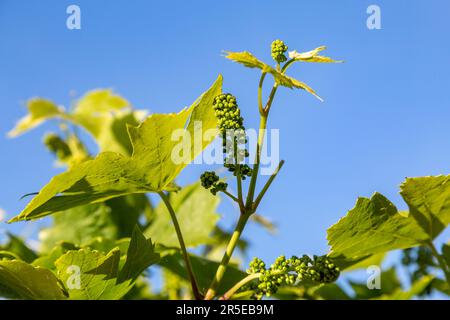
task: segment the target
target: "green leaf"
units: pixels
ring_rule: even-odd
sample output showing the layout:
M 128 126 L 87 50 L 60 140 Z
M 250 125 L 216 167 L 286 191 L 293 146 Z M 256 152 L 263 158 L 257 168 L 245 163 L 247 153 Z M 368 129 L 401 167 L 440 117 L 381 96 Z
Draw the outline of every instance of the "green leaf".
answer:
M 438 236 L 447 226 L 450 222 L 450 175 L 446 176 L 434 176 L 414 178 L 408 178 L 401 186 L 401 194 L 409 207 L 411 215 L 428 235 L 430 240 Z
M 359 198 L 354 208 L 348 212 L 348 214 L 327 230 L 327 237 L 331 250 L 330 257 L 338 259 L 363 259 L 373 254 L 381 253 L 396 249 L 401 249 L 415 246 L 423 242 L 428 238 L 413 218 L 399 213 L 394 205 L 387 199 L 379 193 L 375 193 L 370 199 L 366 198 Z
M 344 61 L 339 60 L 335 60 L 329 57 L 323 56 L 318 55 L 320 52 L 326 49 L 326 46 L 322 46 L 307 52 L 299 53 L 296 50 L 289 52 L 289 56 L 291 59 L 295 59 L 297 61 L 307 62 L 320 63 L 340 63 Z
M 106 256 L 98 251 L 93 251 L 88 248 L 84 248 L 77 251 L 69 251 L 58 259 L 55 263 L 58 277 L 65 285 L 69 294 L 69 299 L 80 300 L 80 299 L 93 300 L 114 300 L 119 299 L 131 289 L 130 283 L 125 282 L 116 286 L 116 279 L 119 265 L 120 253 L 118 249 L 114 249 Z
M 100 152 L 116 152 L 128 156 L 132 153 L 132 146 L 128 137 L 127 126 L 136 126 L 139 124 L 139 120 L 143 118 L 144 112 L 140 111 L 122 110 L 118 110 L 120 111 L 89 114 L 76 114 L 72 115 L 73 122 L 85 128 L 95 139 L 100 148 Z
M 28 103 L 29 114 L 20 120 L 14 129 L 9 132 L 9 137 L 15 137 L 39 125 L 45 121 L 56 118 L 71 122 L 76 125 L 81 126 L 93 136 L 103 152 L 111 151 L 127 155 L 131 153 L 131 144 L 127 136 L 127 125 L 137 125 L 144 115 L 144 111 L 133 111 L 125 99 L 115 94 L 110 90 L 99 89 L 89 92 L 77 102 L 73 112 L 67 112 L 62 108 L 58 108 L 55 103 L 45 99 L 37 98 L 31 99 Z
M 254 56 L 249 52 L 245 51 L 243 52 L 230 52 L 226 51 L 226 58 L 236 62 L 242 64 L 247 67 L 252 68 L 256 68 L 260 69 L 263 73 L 270 73 L 274 78 L 276 83 L 282 86 L 287 87 L 291 89 L 296 88 L 305 90 L 313 95 L 321 101 L 323 101 L 323 99 L 319 97 L 313 89 L 306 84 L 296 79 L 290 77 L 270 66 L 261 61 Z
M 142 233 L 137 226 L 136 226 L 133 232 L 129 247 L 127 252 L 127 256 L 126 261 L 124 266 L 120 272 L 117 279 L 118 283 L 128 280 L 134 281 L 141 273 L 151 265 L 159 261 L 160 255 L 154 252 L 154 246 L 152 243 L 151 239 L 146 239 Z
M 129 106 L 129 102 L 120 96 L 113 93 L 112 90 L 104 89 L 96 89 L 98 90 L 93 90 L 84 95 L 77 103 L 73 113 L 78 114 L 87 114 L 107 112 L 115 110 L 119 110 Z
M 50 300 L 67 299 L 55 276 L 51 271 L 39 267 L 35 267 L 25 262 L 18 260 L 2 260 L 0 263 L 0 285 L 2 288 L 0 294 L 5 291 L 22 299 L 45 300 Z
M 111 199 L 105 202 L 105 205 L 109 207 L 114 220 L 118 228 L 118 238 L 131 237 L 134 227 L 139 223 L 139 219 L 143 216 L 145 216 L 147 220 L 153 219 L 154 209 L 148 197 L 144 194 L 133 194 Z
M 46 120 L 55 117 L 64 115 L 64 111 L 51 101 L 44 99 L 38 98 L 34 98 L 27 101 L 27 106 L 29 114 L 23 118 L 16 124 L 15 128 L 8 133 L 8 137 L 15 137 L 22 134 L 27 131 L 39 125 Z
M 46 253 L 41 254 L 39 257 L 32 262 L 32 266 L 45 268 L 51 270 L 55 270 L 55 262 L 63 255 L 67 252 L 71 250 L 76 250 L 79 248 L 74 245 L 70 243 L 66 242 L 61 242 Z
M 345 261 L 335 261 L 335 263 L 343 270 L 344 268 L 346 272 L 354 271 L 360 269 L 365 269 L 370 266 L 374 265 L 381 266 L 382 263 L 387 254 L 386 252 L 382 252 L 372 255 L 371 255 L 367 258 L 363 259 L 359 261 L 352 261 L 352 260 L 344 262 Z
M 114 243 L 117 239 L 131 236 L 134 227 L 138 222 L 142 214 L 151 209 L 150 203 L 145 195 L 135 194 L 112 199 L 103 203 L 84 205 L 56 213 L 53 217 L 53 225 L 44 229 L 38 234 L 41 241 L 41 251 L 46 252 L 50 250 L 62 241 L 69 242 L 78 246 L 86 246 L 91 244 L 100 238 L 103 242 L 110 240 Z
M 75 166 L 68 171 L 54 177 L 27 206 L 17 217 L 13 218 L 10 222 L 33 219 L 84 204 L 100 202 L 127 194 L 154 192 L 165 190 L 174 190 L 173 181 L 185 166 L 203 150 L 210 141 L 204 141 L 199 149 L 194 143 L 190 148 L 191 154 L 180 163 L 175 163 L 172 158 L 172 153 L 175 146 L 180 143 L 171 138 L 172 133 L 177 129 L 187 135 L 195 132 L 202 123 L 204 131 L 216 128 L 214 111 L 211 107 L 213 98 L 221 92 L 222 78 L 220 75 L 211 88 L 205 93 L 190 107 L 177 114 L 155 114 L 150 116 L 138 127 L 129 127 L 129 132 L 133 148 L 133 155 L 129 157 L 117 153 L 109 152 L 100 153 L 95 159 L 87 161 Z
M 40 233 L 39 237 L 41 241 L 41 250 L 46 252 L 55 247 L 55 245 L 61 241 L 66 241 L 81 246 L 88 244 L 98 237 L 110 239 L 117 239 L 119 234 L 118 226 L 116 224 L 110 208 L 101 202 L 100 204 L 91 204 L 77 207 L 60 212 L 54 215 L 54 222 L 52 227 L 43 229 Z
M 159 254 L 154 252 L 154 247 L 150 239 L 146 239 L 136 226 L 129 245 L 125 262 L 121 270 L 120 269 L 121 252 L 119 247 L 114 248 L 106 255 L 97 250 L 93 250 L 88 247 L 82 248 L 76 251 L 69 251 L 59 258 L 55 263 L 58 276 L 68 289 L 70 299 L 109 300 L 121 299 L 133 286 L 138 276 L 147 268 L 159 260 Z
M 177 218 L 181 227 L 186 246 L 193 247 L 208 243 L 212 240 L 211 235 L 219 218 L 216 210 L 220 202 L 220 198 L 214 196 L 197 182 L 181 189 L 181 191 L 170 195 L 170 201 L 173 208 L 177 215 Z M 179 247 L 178 240 L 169 214 L 163 202 L 160 202 L 155 211 L 155 217 L 153 222 L 145 232 L 146 235 L 151 237 L 154 241 L 167 247 Z
M 251 68 L 257 68 L 263 71 L 263 72 L 270 73 L 273 68 L 258 59 L 249 52 L 245 51 L 241 52 L 235 52 L 225 51 L 226 55 L 226 58 L 238 63 L 242 64 L 246 67 Z
M 1 245 L 0 247 L 0 251 L 6 251 L 13 254 L 17 257 L 26 262 L 30 263 L 38 257 L 36 253 L 25 244 L 23 240 L 9 233 L 8 234 L 8 241 L 5 245 Z

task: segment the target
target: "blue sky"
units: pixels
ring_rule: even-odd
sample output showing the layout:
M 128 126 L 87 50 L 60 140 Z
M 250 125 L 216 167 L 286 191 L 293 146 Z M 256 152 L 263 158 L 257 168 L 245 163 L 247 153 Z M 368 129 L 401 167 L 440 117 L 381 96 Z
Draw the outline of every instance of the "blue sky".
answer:
M 291 68 L 290 73 L 313 87 L 326 100 L 323 104 L 307 93 L 286 89 L 278 90 L 268 127 L 280 129 L 280 154 L 287 162 L 259 211 L 278 224 L 279 232 L 275 237 L 255 226 L 249 227 L 247 237 L 253 242 L 249 253 L 270 260 L 281 254 L 327 253 L 326 229 L 352 208 L 358 196 L 369 196 L 376 191 L 383 193 L 400 208 L 406 208 L 398 193 L 400 183 L 407 177 L 448 173 L 450 161 L 449 90 L 450 64 L 449 23 L 450 5 L 449 1 L 380 1 L 225 1 L 99 1 L 36 1 L 0 0 L 0 151 L 1 182 L 0 205 L 10 216 L 17 214 L 26 203 L 20 196 L 40 189 L 59 170 L 51 166 L 53 159 L 40 143 L 41 135 L 52 128 L 51 123 L 13 141 L 5 135 L 25 112 L 24 103 L 29 97 L 42 96 L 68 106 L 74 93 L 78 96 L 93 88 L 112 88 L 132 102 L 133 106 L 155 112 L 176 112 L 193 101 L 221 72 L 224 77 L 224 89 L 237 95 L 248 128 L 257 126 L 256 90 L 259 73 L 230 62 L 222 57 L 222 50 L 250 51 L 263 60 L 270 62 L 270 42 L 277 38 L 284 39 L 291 49 L 306 51 L 321 45 L 328 45 L 327 55 L 347 61 L 337 65 L 298 65 Z M 66 6 L 76 4 L 81 7 L 82 30 L 67 30 L 66 25 Z M 368 30 L 366 9 L 372 3 L 381 7 L 382 30 Z M 206 167 L 190 166 L 181 175 L 179 184 L 192 183 Z M 40 224 L 19 224 L 8 226 L 2 224 L 0 228 L 26 233 Z M 225 204 L 221 209 L 225 225 L 230 225 L 237 213 Z

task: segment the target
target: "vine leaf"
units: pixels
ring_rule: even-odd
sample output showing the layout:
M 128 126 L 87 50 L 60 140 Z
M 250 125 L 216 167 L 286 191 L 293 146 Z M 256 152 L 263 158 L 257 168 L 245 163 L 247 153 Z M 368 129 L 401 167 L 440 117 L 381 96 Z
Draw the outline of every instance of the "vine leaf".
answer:
M 108 300 L 117 300 L 124 296 L 133 286 L 140 273 L 159 260 L 159 254 L 154 252 L 154 247 L 150 239 L 145 239 L 140 230 L 136 227 L 133 233 L 129 246 L 125 263 L 120 271 L 120 265 L 121 253 L 118 247 L 113 249 L 106 255 L 97 250 L 93 250 L 87 247 L 76 251 L 69 251 L 59 258 L 55 263 L 58 277 L 66 285 L 69 295 L 69 299 Z
M 349 265 L 349 267 L 345 266 L 345 271 L 348 272 L 354 271 L 360 269 L 364 269 L 364 270 L 373 265 L 376 265 L 381 266 L 384 260 L 387 255 L 387 252 L 382 252 L 375 254 L 371 255 L 364 259 L 356 261 L 352 260 L 348 261 Z
M 289 56 L 291 59 L 295 59 L 297 61 L 307 62 L 320 63 L 341 63 L 344 61 L 340 60 L 335 60 L 329 57 L 319 55 L 320 52 L 326 49 L 326 46 L 321 46 L 319 47 L 307 52 L 299 53 L 298 52 L 294 50 L 289 52 Z
M 56 117 L 64 117 L 64 110 L 49 100 L 40 98 L 33 98 L 28 101 L 27 106 L 29 114 L 23 118 L 19 120 L 14 129 L 11 130 L 8 134 L 9 137 L 15 137 L 20 135 L 31 129 L 36 127 L 48 119 Z
M 49 270 L 42 268 L 33 266 L 21 260 L 0 260 L 0 296 L 11 296 L 23 299 L 40 300 L 55 300 L 66 299 L 63 289 L 59 285 L 57 277 Z
M 396 249 L 406 248 L 415 246 L 428 239 L 428 235 L 424 232 L 413 218 L 404 214 L 400 214 L 395 206 L 381 194 L 375 193 L 370 199 L 366 198 L 359 198 L 354 208 L 349 211 L 346 216 L 342 218 L 334 225 L 327 230 L 327 236 L 329 244 L 331 247 L 330 257 L 335 258 L 338 264 L 340 259 L 347 260 L 352 260 L 363 259 L 373 254 L 380 253 Z
M 201 186 L 200 183 L 195 183 L 185 187 L 178 192 L 170 195 L 170 202 L 177 214 L 177 218 L 182 228 L 183 236 L 187 247 L 193 247 L 204 244 L 210 243 L 214 240 L 211 236 L 219 217 L 216 211 L 221 198 L 212 196 L 210 192 Z M 164 204 L 160 202 L 155 211 L 155 217 L 152 223 L 145 232 L 146 235 L 151 237 L 154 241 L 167 247 L 180 247 L 177 239 L 171 219 Z
M 7 252 L 17 257 L 21 260 L 29 263 L 33 262 L 38 256 L 36 252 L 35 252 L 30 248 L 27 245 L 22 239 L 7 232 L 8 240 L 4 245 L 0 245 L 0 252 Z
M 89 92 L 83 97 L 79 100 L 76 106 L 75 105 L 74 113 L 79 114 L 90 114 L 94 112 L 107 112 L 115 110 L 119 110 L 129 106 L 129 102 L 121 96 L 113 94 L 112 90 L 105 90 L 99 89 L 97 90 L 93 90 Z
M 129 127 L 128 130 L 133 148 L 131 158 L 118 153 L 108 152 L 100 153 L 96 158 L 74 166 L 68 171 L 54 177 L 25 208 L 21 213 L 10 221 L 30 220 L 81 205 L 100 202 L 120 196 L 137 193 L 157 192 L 165 190 L 172 191 L 178 189 L 172 182 L 188 163 L 201 153 L 214 137 L 207 141 L 203 140 L 200 148 L 194 143 L 190 145 L 190 154 L 177 162 L 173 161 L 172 154 L 174 148 L 181 143 L 172 137 L 172 133 L 178 130 L 182 133 L 182 138 L 189 137 L 189 143 L 196 132 L 200 131 L 213 130 L 217 133 L 214 111 L 211 107 L 214 97 L 221 93 L 222 78 L 220 75 L 213 85 L 198 99 L 189 107 L 176 114 L 153 114 L 137 127 Z
M 409 207 L 410 213 L 422 228 L 428 235 L 431 240 L 438 236 L 447 226 L 450 222 L 450 175 L 446 176 L 441 175 L 439 176 L 433 176 L 414 178 L 408 178 L 401 186 L 401 194 Z
M 321 101 L 323 101 L 323 99 L 319 97 L 313 89 L 306 84 L 298 80 L 288 76 L 263 62 L 258 59 L 249 52 L 246 51 L 242 52 L 232 52 L 226 51 L 227 55 L 225 57 L 231 60 L 250 68 L 257 68 L 266 73 L 270 73 L 274 78 L 276 83 L 282 86 L 287 87 L 291 89 L 296 88 L 305 90 L 316 97 Z
M 403 249 L 423 244 L 436 238 L 447 226 L 450 222 L 450 189 L 449 176 L 440 176 L 409 178 L 401 185 L 401 194 L 409 207 L 409 212 L 399 212 L 393 204 L 383 196 L 377 193 L 370 199 L 364 198 L 359 198 L 354 208 L 337 223 L 327 230 L 328 240 L 331 247 L 330 256 L 335 258 L 345 267 L 353 263 L 375 254 L 397 249 Z
M 77 251 L 69 251 L 58 259 L 55 263 L 58 277 L 66 285 L 69 295 L 69 299 L 80 299 L 93 300 L 102 299 L 106 300 L 111 299 L 118 299 L 127 293 L 130 288 L 126 282 L 117 286 L 116 283 L 117 272 L 120 258 L 120 250 L 113 249 L 106 257 L 102 252 L 92 250 L 88 248 L 84 248 Z
M 114 217 L 109 207 L 102 203 L 90 204 L 69 209 L 54 215 L 53 220 L 53 226 L 41 230 L 38 237 L 41 241 L 41 251 L 46 252 L 50 251 L 61 241 L 69 242 L 80 246 L 88 244 L 98 237 L 109 239 L 116 239 L 118 236 L 118 227 L 115 222 Z
M 146 239 L 142 233 L 137 226 L 136 226 L 133 232 L 131 240 L 128 248 L 126 262 L 119 274 L 117 279 L 118 283 L 120 283 L 129 280 L 135 281 L 140 274 L 151 265 L 156 263 L 160 260 L 160 255 L 154 251 L 155 247 L 151 239 Z
M 40 249 L 40 253 L 48 253 L 56 246 L 63 241 L 78 246 L 92 246 L 101 239 L 102 243 L 113 242 L 124 237 L 129 237 L 142 214 L 148 210 L 152 210 L 150 203 L 145 195 L 139 194 L 135 194 L 126 196 L 115 198 L 105 202 L 85 205 L 76 207 L 56 213 L 53 217 L 53 225 L 42 229 L 39 233 L 39 238 L 41 242 Z M 108 252 L 115 246 L 100 251 Z
M 11 137 L 15 137 L 28 131 L 36 127 L 45 121 L 56 118 L 71 122 L 83 128 L 93 136 L 103 152 L 109 151 L 121 153 L 125 155 L 129 155 L 131 151 L 131 144 L 127 136 L 127 125 L 138 125 L 139 121 L 144 117 L 145 113 L 139 110 L 132 110 L 127 100 L 107 89 L 97 89 L 89 92 L 79 99 L 76 103 L 72 112 L 66 112 L 63 107 L 58 107 L 55 103 L 47 99 L 37 98 L 30 99 L 27 104 L 29 114 L 20 120 L 14 129 L 7 134 Z

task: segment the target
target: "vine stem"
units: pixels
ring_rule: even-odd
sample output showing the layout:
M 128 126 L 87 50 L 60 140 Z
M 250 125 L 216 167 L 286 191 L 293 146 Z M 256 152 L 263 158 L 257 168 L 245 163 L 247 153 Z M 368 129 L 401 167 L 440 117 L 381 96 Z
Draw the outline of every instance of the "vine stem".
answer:
M 238 202 L 241 212 L 244 208 L 243 202 L 242 187 L 242 179 L 240 169 L 240 164 L 238 160 L 238 150 L 237 139 L 233 137 L 234 159 L 236 167 L 236 176 L 238 192 Z
M 222 192 L 229 197 L 234 201 L 238 203 L 239 203 L 239 199 L 227 191 L 226 190 L 222 190 L 224 191 L 220 191 Z
M 427 244 L 428 246 L 431 250 L 433 255 L 437 260 L 440 267 L 444 273 L 446 280 L 450 288 L 450 273 L 447 267 L 447 265 L 445 261 L 442 256 L 443 255 L 440 255 L 437 249 L 432 241 L 428 241 Z
M 256 149 L 255 163 L 253 167 L 253 170 L 246 201 L 246 206 L 247 210 L 251 211 L 253 202 L 257 179 L 260 163 L 261 152 L 264 141 L 265 133 L 267 126 L 267 121 L 270 109 L 271 106 L 278 87 L 278 84 L 275 83 L 271 91 L 266 105 L 261 114 L 260 119 L 260 125 L 259 129 L 257 147 L 256 145 L 257 151 Z M 261 98 L 259 94 L 258 99 L 261 106 Z M 262 81 L 259 85 L 259 91 L 262 87 Z
M 167 196 L 162 192 L 157 192 L 163 201 L 170 214 L 173 224 L 175 228 L 178 239 L 183 256 L 188 274 L 189 280 L 190 280 L 192 289 L 195 299 L 199 300 L 203 299 L 198 287 L 198 286 L 193 270 L 192 266 L 186 247 L 181 230 L 179 223 L 174 210 Z
M 221 300 L 228 300 L 243 286 L 249 282 L 253 280 L 258 279 L 261 275 L 261 273 L 254 273 L 256 274 L 251 274 L 247 276 L 241 280 L 237 283 L 223 295 L 220 299 Z
M 281 169 L 284 164 L 285 160 L 281 160 L 279 164 L 269 179 L 266 183 L 263 188 L 260 192 L 253 204 L 252 211 L 255 212 L 265 194 Z
M 220 299 L 221 300 L 229 300 L 240 288 L 246 284 L 251 281 L 259 278 L 263 274 L 259 273 L 255 273 L 249 275 L 242 279 L 237 283 L 223 295 Z M 271 275 L 275 275 L 290 272 L 295 271 L 295 268 L 290 268 L 285 271 L 279 270 L 272 271 Z
M 260 79 L 258 89 L 258 105 L 260 114 L 262 115 L 264 114 L 264 110 L 262 102 L 262 92 L 264 80 L 266 76 L 266 72 L 263 72 Z
M 260 164 L 261 152 L 264 140 L 265 132 L 267 124 L 267 115 L 263 114 L 260 118 L 260 124 L 256 149 L 255 163 L 252 170 L 252 174 L 250 182 L 249 188 L 245 205 L 248 211 L 251 211 L 251 208 L 255 191 L 257 178 Z
M 240 215 L 238 222 L 228 244 L 224 255 L 214 277 L 210 286 L 205 296 L 204 300 L 209 300 L 213 299 L 216 295 L 217 290 L 224 275 L 228 264 L 244 228 L 250 216 L 250 214 L 245 213 Z

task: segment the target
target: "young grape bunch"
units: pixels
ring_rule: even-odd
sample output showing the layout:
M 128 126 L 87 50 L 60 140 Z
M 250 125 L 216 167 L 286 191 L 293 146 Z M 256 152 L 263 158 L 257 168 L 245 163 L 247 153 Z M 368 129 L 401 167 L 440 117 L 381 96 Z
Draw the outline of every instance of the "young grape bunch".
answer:
M 282 41 L 278 39 L 274 41 L 273 41 L 271 45 L 271 54 L 273 59 L 278 63 L 282 63 L 286 61 L 288 59 L 285 55 L 286 51 L 288 50 L 288 46 Z
M 254 258 L 249 265 L 248 274 L 259 274 L 257 281 L 254 281 L 241 288 L 241 291 L 249 290 L 253 291 L 253 299 L 261 299 L 265 296 L 269 297 L 276 293 L 281 286 L 286 285 L 292 286 L 302 281 L 307 281 L 319 284 L 326 283 L 330 283 L 336 281 L 339 276 L 340 272 L 339 268 L 326 256 L 313 256 L 313 259 L 304 254 L 301 258 L 294 256 L 288 259 L 284 256 L 278 257 L 268 270 L 265 263 L 260 258 Z
M 223 151 L 224 155 L 224 167 L 235 176 L 239 175 L 242 180 L 244 180 L 252 175 L 252 170 L 250 166 L 242 163 L 244 159 L 249 156 L 249 151 L 244 147 L 247 141 L 245 137 L 245 128 L 243 124 L 244 120 L 238 106 L 236 97 L 229 93 L 222 93 L 214 98 L 212 108 L 214 109 L 218 124 L 218 128 L 222 138 Z M 228 185 L 224 182 L 219 181 L 219 177 L 214 172 L 206 172 L 201 175 L 202 186 L 210 190 L 214 196 L 220 191 L 225 191 Z

